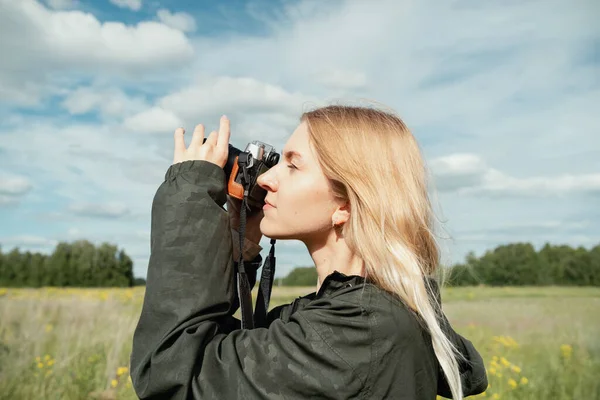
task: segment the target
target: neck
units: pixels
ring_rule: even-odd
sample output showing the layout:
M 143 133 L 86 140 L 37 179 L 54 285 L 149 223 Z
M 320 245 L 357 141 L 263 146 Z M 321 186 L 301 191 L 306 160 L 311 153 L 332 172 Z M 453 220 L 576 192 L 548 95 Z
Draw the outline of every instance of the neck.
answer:
M 333 230 L 324 238 L 320 240 L 310 242 L 304 241 L 316 267 L 318 278 L 316 289 L 318 293 L 322 283 L 328 275 L 336 271 L 348 275 L 354 275 L 365 276 L 364 261 L 352 252 L 341 235 Z

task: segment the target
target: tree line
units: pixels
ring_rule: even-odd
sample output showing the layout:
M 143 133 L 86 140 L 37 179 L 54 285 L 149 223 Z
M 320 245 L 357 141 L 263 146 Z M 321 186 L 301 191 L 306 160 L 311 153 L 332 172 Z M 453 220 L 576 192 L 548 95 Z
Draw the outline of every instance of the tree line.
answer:
M 107 243 L 97 246 L 86 240 L 81 240 L 72 243 L 60 242 L 50 255 L 35 253 L 29 251 L 21 252 L 18 247 L 4 254 L 0 247 L 0 287 L 40 287 L 47 286 L 70 287 L 130 287 L 137 283 L 133 275 L 133 261 L 123 250 L 119 250 L 117 246 Z
M 547 243 L 537 252 L 531 243 L 513 243 L 499 246 L 477 258 L 471 251 L 465 258 L 464 262 L 456 264 L 448 268 L 446 285 L 455 286 L 487 285 L 492 286 L 553 285 L 600 286 L 600 244 L 588 250 L 582 247 L 575 248 L 565 245 L 551 245 Z M 51 255 L 37 253 L 21 252 L 17 247 L 4 255 L 0 246 L 0 287 L 34 287 L 51 286 L 94 287 L 125 287 L 145 284 L 144 279 L 133 277 L 133 261 L 124 251 L 109 243 L 104 243 L 97 247 L 88 241 L 83 240 L 72 243 L 60 242 Z M 318 280 L 315 266 L 295 267 L 286 277 L 277 280 L 283 286 L 314 286 Z
M 600 286 L 600 244 L 589 250 L 583 247 L 573 248 L 567 245 L 551 245 L 547 243 L 538 251 L 529 243 L 515 243 L 500 246 L 486 252 L 480 257 L 476 257 L 472 252 L 467 255 L 464 262 L 453 266 L 450 270 L 448 284 L 456 286 L 466 286 L 482 284 L 493 286 L 523 286 L 527 285 L 538 286 L 554 285 L 567 286 Z
M 589 250 L 582 247 L 575 248 L 565 245 L 552 245 L 547 243 L 537 252 L 531 243 L 513 243 L 499 246 L 492 250 L 488 250 L 481 257 L 476 257 L 472 252 L 467 255 L 464 262 L 456 264 L 448 268 L 445 282 L 446 286 L 470 286 L 474 285 L 503 286 L 545 286 L 549 285 L 570 286 L 600 286 L 600 244 Z M 285 286 L 311 286 L 317 283 L 317 273 L 313 265 L 309 267 L 297 267 L 281 280 L 281 284 Z

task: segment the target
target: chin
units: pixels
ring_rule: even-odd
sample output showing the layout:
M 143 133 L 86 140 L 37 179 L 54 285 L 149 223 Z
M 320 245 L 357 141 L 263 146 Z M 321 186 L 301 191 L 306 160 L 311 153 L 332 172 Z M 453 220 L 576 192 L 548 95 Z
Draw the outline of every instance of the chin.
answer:
M 289 232 L 283 232 L 264 220 L 266 218 L 262 218 L 260 225 L 260 230 L 262 234 L 266 237 L 270 239 L 279 240 L 292 240 L 296 238 L 294 234 Z

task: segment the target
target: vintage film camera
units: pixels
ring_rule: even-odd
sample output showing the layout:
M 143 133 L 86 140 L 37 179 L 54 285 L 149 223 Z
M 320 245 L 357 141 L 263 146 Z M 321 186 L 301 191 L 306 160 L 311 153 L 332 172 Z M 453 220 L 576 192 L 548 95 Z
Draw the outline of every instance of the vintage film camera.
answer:
M 248 144 L 243 152 L 239 149 L 229 144 L 228 159 L 224 167 L 226 178 L 228 195 L 238 199 L 242 200 L 244 196 L 244 189 L 242 185 L 242 179 L 243 171 L 240 167 L 240 160 L 246 167 L 246 171 L 245 180 L 249 184 L 247 200 L 249 208 L 260 209 L 264 204 L 264 200 L 266 196 L 266 191 L 255 183 L 259 176 L 278 163 L 280 158 L 280 154 L 276 152 L 274 147 L 258 140 L 254 140 Z

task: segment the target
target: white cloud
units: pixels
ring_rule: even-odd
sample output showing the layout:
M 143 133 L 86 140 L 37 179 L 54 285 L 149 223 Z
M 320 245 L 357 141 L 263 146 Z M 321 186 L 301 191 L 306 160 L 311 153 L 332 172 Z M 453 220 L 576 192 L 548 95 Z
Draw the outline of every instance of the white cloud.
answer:
M 475 154 L 463 154 L 459 153 L 437 158 L 430 161 L 429 166 L 434 174 L 435 182 L 435 188 L 441 191 L 448 191 L 460 189 L 464 187 L 470 187 L 480 185 L 488 168 L 483 160 Z
M 10 246 L 15 247 L 25 247 L 31 249 L 47 249 L 55 246 L 59 243 L 56 240 L 38 236 L 32 235 L 15 235 L 17 236 L 5 237 L 0 239 L 0 243 Z
M 191 32 L 196 30 L 196 24 L 195 20 L 193 16 L 185 12 L 180 12 L 172 13 L 166 9 L 159 9 L 157 12 L 157 16 L 160 21 L 166 25 L 172 28 L 180 30 L 186 32 Z
M 496 235 L 509 235 L 513 234 L 530 235 L 536 235 L 545 234 L 551 232 L 558 233 L 581 234 L 594 227 L 590 220 L 564 220 L 551 220 L 529 221 L 522 221 L 502 222 L 495 226 L 472 230 L 460 229 L 456 231 L 462 235 L 488 235 L 488 237 Z
M 557 176 L 516 178 L 490 167 L 477 155 L 460 153 L 437 158 L 432 160 L 429 164 L 434 175 L 435 189 L 442 191 L 456 191 L 463 194 L 477 194 L 484 193 L 496 195 L 524 196 L 535 196 L 562 195 L 576 192 L 589 193 L 600 193 L 600 174 L 564 174 Z
M 159 23 L 150 21 L 140 22 L 136 27 L 128 26 L 119 22 L 109 22 L 101 23 L 92 16 L 78 12 L 47 14 L 49 24 L 44 26 L 43 31 L 47 41 L 52 43 L 53 51 L 60 54 L 63 62 L 91 66 L 96 63 L 103 63 L 105 67 L 117 66 L 122 67 L 148 67 L 155 63 L 168 64 L 178 57 L 186 58 L 191 55 L 191 50 L 185 37 L 178 31 Z
M 0 194 L 5 195 L 20 195 L 24 194 L 29 191 L 32 187 L 32 185 L 28 179 L 24 177 L 12 175 L 4 174 L 0 174 Z
M 70 228 L 69 228 L 66 235 L 72 238 L 77 238 L 81 237 L 81 233 L 82 233 L 80 229 L 74 227 Z
M 0 207 L 13 205 L 21 202 L 26 194 L 30 192 L 33 186 L 30 180 L 22 176 L 14 175 L 12 174 L 0 173 Z
M 290 92 L 279 86 L 248 77 L 236 77 L 221 76 L 209 78 L 203 78 L 186 88 L 170 94 L 159 100 L 158 104 L 166 109 L 175 110 L 186 120 L 198 119 L 200 115 L 215 116 L 223 114 L 229 115 L 274 114 L 288 116 L 297 120 L 305 107 L 310 104 L 315 104 L 319 101 L 315 97 L 305 95 L 298 92 Z
M 484 182 L 482 186 L 478 188 L 477 187 L 465 190 L 468 193 L 476 193 L 483 192 L 493 194 L 519 196 L 519 195 L 536 196 L 563 195 L 579 192 L 580 193 L 596 193 L 600 194 L 600 173 L 584 174 L 580 175 L 568 174 L 564 174 L 553 177 L 540 177 L 518 178 L 508 176 L 498 171 L 491 170 L 486 173 Z
M 23 0 L 15 2 L 3 2 L 3 10 L 0 14 L 0 36 L 11 37 L 11 41 L 0 41 L 0 53 L 12 55 L 0 59 L 0 100 L 14 104 L 34 105 L 44 93 L 61 92 L 66 84 L 72 85 L 72 81 L 85 74 L 139 78 L 168 68 L 172 71 L 182 68 L 183 63 L 193 55 L 193 50 L 187 38 L 181 31 L 155 21 L 144 21 L 132 26 L 117 22 L 100 22 L 94 15 L 77 10 L 67 11 L 54 11 L 33 0 Z M 64 72 L 65 76 L 59 76 L 55 72 Z
M 163 109 L 165 108 L 156 106 L 126 118 L 123 124 L 125 128 L 132 131 L 146 134 L 151 133 L 166 134 L 174 132 L 176 128 L 181 127 L 183 124 L 182 120 L 172 111 Z
M 178 127 L 182 126 L 190 133 L 196 124 L 203 123 L 208 132 L 217 128 L 219 117 L 225 113 L 232 121 L 232 142 L 237 142 L 239 146 L 244 146 L 249 140 L 259 139 L 267 142 L 280 149 L 287 137 L 299 123 L 299 116 L 307 109 L 324 103 L 314 96 L 308 96 L 301 93 L 291 93 L 279 86 L 256 80 L 251 78 L 222 76 L 218 77 L 202 77 L 187 87 L 171 93 L 157 100 L 155 106 L 125 118 L 123 125 L 126 130 L 142 133 L 154 133 L 169 136 Z
M 143 109 L 148 106 L 142 97 L 131 97 L 125 94 L 121 89 L 114 88 L 81 87 L 70 92 L 64 100 L 62 106 L 68 110 L 70 114 L 77 115 L 96 111 L 105 116 L 127 116 Z
M 142 5 L 142 0 L 109 0 L 110 2 L 111 3 L 121 8 L 128 8 L 134 11 L 138 11 L 141 9 Z
M 125 204 L 112 202 L 113 203 L 81 203 L 71 204 L 68 210 L 78 215 L 89 217 L 108 218 L 119 218 L 128 215 L 130 211 Z
M 40 120 L 40 121 L 27 120 L 17 126 L 2 132 L 2 146 L 9 155 L 18 155 L 17 158 L 7 158 L 6 161 L 25 159 L 29 169 L 36 171 L 36 182 L 43 182 L 47 185 L 52 185 L 52 193 L 73 204 L 110 203 L 118 199 L 134 216 L 147 214 L 148 210 L 146 206 L 151 199 L 157 184 L 162 181 L 172 154 L 165 154 L 164 144 L 158 142 L 151 143 L 147 139 L 125 134 L 122 128 L 116 125 L 79 124 Z M 166 138 L 168 145 L 172 145 L 172 134 L 168 134 Z M 22 138 L 27 136 L 27 146 L 22 146 Z

